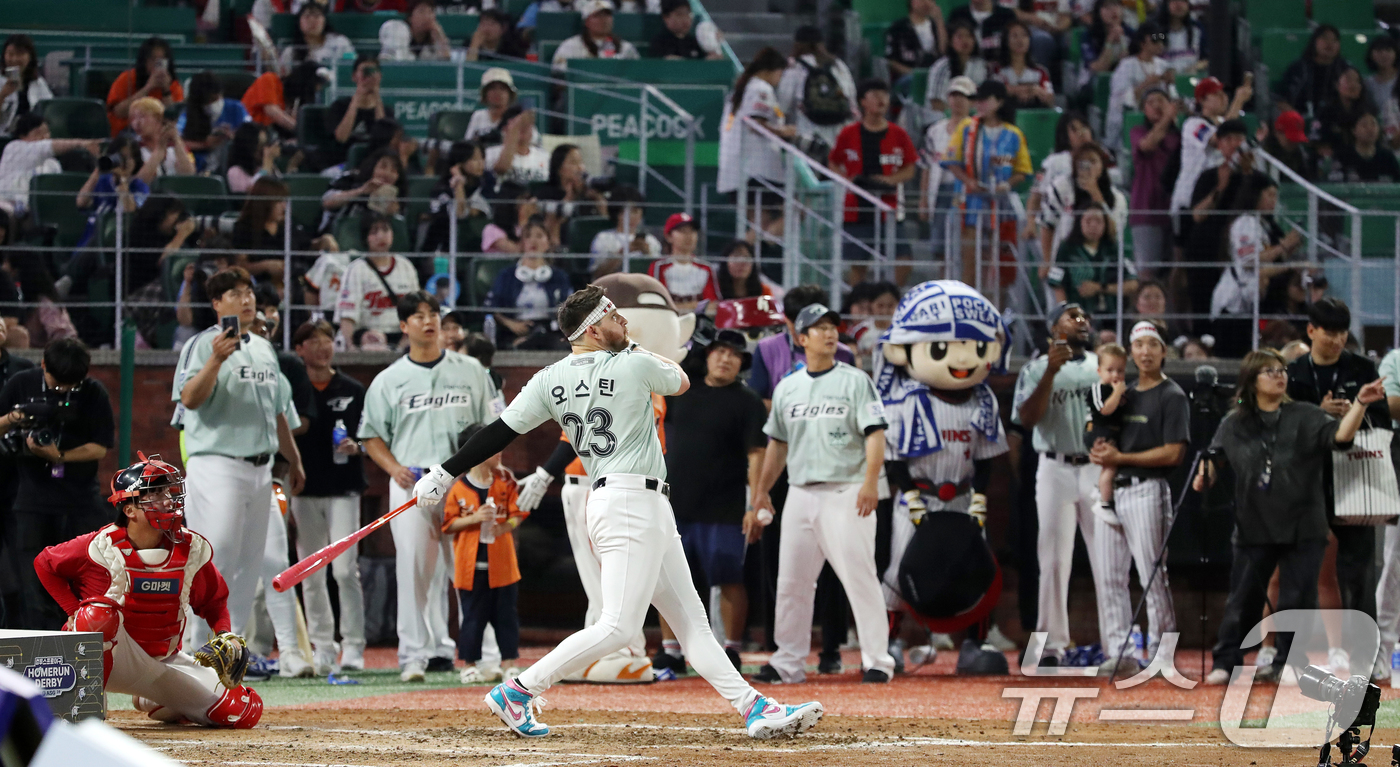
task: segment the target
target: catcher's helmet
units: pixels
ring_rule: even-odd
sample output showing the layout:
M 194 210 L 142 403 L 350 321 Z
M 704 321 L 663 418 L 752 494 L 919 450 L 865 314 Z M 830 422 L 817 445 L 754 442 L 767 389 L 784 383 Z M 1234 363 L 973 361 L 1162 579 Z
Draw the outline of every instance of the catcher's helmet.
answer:
M 987 616 L 999 598 L 1002 584 L 1000 568 L 976 520 L 966 513 L 957 511 L 932 511 L 925 514 L 899 563 L 898 580 L 901 595 L 918 620 L 935 632 L 950 633 L 971 626 Z
M 116 473 L 111 480 L 111 492 L 108 501 L 119 508 L 126 502 L 134 499 L 152 526 L 165 532 L 173 537 L 177 537 L 183 524 L 185 496 L 183 475 L 178 468 L 162 461 L 159 455 L 148 457 L 138 451 L 139 461 Z

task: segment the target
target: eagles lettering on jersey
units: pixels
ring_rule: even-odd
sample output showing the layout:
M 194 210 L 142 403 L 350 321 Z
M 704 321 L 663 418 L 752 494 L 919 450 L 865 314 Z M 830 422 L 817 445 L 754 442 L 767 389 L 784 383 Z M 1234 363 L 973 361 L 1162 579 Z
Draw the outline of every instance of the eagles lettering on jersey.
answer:
M 275 385 L 279 371 L 275 368 L 269 369 L 258 369 L 248 365 L 238 366 L 233 376 L 235 380 L 260 384 L 271 383 Z
M 787 408 L 787 418 L 794 420 L 805 420 L 821 418 L 845 418 L 849 411 L 849 406 L 845 404 L 816 404 L 798 403 Z
M 406 395 L 401 399 L 400 404 L 406 412 L 411 413 L 429 410 L 439 410 L 451 408 L 465 408 L 471 406 L 472 400 L 470 392 L 464 391 L 463 392 L 423 393 L 415 393 Z

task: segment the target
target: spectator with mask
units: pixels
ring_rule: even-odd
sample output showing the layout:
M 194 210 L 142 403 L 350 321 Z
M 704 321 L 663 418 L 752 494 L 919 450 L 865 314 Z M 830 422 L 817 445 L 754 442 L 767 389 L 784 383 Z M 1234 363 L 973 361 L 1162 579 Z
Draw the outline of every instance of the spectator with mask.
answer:
M 1289 393 L 1292 366 L 1275 350 L 1250 351 L 1241 365 L 1235 406 L 1220 425 L 1212 441 L 1213 455 L 1202 461 L 1191 486 L 1199 493 L 1212 486 L 1223 463 L 1234 469 L 1236 528 L 1232 539 L 1234 551 L 1229 593 L 1214 652 L 1213 668 L 1204 681 L 1209 685 L 1223 685 L 1243 662 L 1245 633 L 1259 621 L 1271 573 L 1278 567 L 1279 591 L 1275 610 L 1315 610 L 1318 606 L 1318 581 L 1327 545 L 1332 451 L 1348 449 L 1369 410 L 1385 410 L 1386 389 L 1379 379 L 1355 389 L 1356 400 L 1324 410 L 1309 402 L 1296 400 Z M 1278 681 L 1283 677 L 1294 634 L 1285 630 L 1277 637 L 1273 664 L 1255 672 L 1255 680 Z M 1351 527 L 1372 545 L 1365 557 L 1374 560 L 1374 527 Z M 1383 647 L 1376 664 L 1385 660 Z M 1367 597 L 1374 608 L 1374 592 Z M 1343 569 L 1339 551 L 1339 576 Z
M 1339 76 L 1351 66 L 1341 55 L 1340 33 L 1334 25 L 1323 23 L 1314 29 L 1300 58 L 1291 63 L 1285 71 L 1277 93 L 1279 110 L 1296 110 L 1307 118 L 1315 119 L 1334 92 Z
M 223 84 L 214 73 L 206 70 L 196 74 L 190 81 L 190 91 L 183 110 L 176 123 L 176 129 L 185 140 L 187 147 L 193 152 L 197 171 L 206 172 L 219 169 L 210 165 L 210 161 L 220 147 L 233 138 L 235 131 L 250 119 L 247 111 L 239 100 L 224 98 Z

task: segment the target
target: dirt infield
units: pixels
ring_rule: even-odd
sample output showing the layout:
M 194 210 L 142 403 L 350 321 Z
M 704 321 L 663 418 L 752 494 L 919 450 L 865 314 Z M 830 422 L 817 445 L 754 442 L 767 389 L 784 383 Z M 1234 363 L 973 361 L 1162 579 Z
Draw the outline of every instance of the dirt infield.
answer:
M 1053 767 L 1085 764 L 1086 759 L 1125 765 L 1244 765 L 1301 767 L 1316 764 L 1316 752 L 1297 749 L 1241 749 L 1227 744 L 1217 727 L 1072 724 L 1064 737 L 1011 738 L 1007 722 L 961 722 L 939 719 L 831 716 L 810 733 L 792 740 L 755 742 L 740 730 L 735 716 L 569 710 L 544 712 L 554 732 L 546 739 L 525 741 L 508 732 L 484 710 L 440 712 L 420 710 L 356 711 L 314 710 L 277 710 L 266 713 L 261 726 L 251 731 L 211 731 L 153 725 L 132 712 L 117 712 L 112 722 L 139 739 L 188 764 L 265 765 L 297 767 L 316 765 L 371 765 L 423 767 L 493 765 L 618 765 L 634 763 L 819 767 L 825 765 L 957 765 L 982 762 Z M 1388 747 L 1373 763 L 1389 761 Z

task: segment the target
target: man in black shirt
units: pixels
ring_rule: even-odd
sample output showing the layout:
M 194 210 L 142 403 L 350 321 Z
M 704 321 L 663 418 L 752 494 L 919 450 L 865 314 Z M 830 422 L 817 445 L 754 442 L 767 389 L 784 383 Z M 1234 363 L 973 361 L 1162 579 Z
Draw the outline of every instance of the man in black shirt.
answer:
M 365 386 L 332 368 L 335 329 L 322 319 L 302 324 L 293 335 L 293 345 L 305 366 L 314 394 L 316 416 L 306 420 L 309 428 L 296 439 L 308 477 L 302 493 L 292 499 L 291 510 L 298 529 L 297 550 L 301 559 L 360 528 L 360 498 L 366 483 L 357 432 L 365 397 Z M 338 588 L 340 611 L 341 656 L 339 661 L 341 669 L 360 670 L 364 668 L 365 627 L 363 600 L 357 554 L 352 550 L 335 559 L 330 566 Z M 316 649 L 316 665 L 334 664 L 335 626 L 325 577 L 313 577 L 302 584 L 309 638 Z
M 344 162 L 351 144 L 368 141 L 370 128 L 376 120 L 387 117 L 386 109 L 380 92 L 381 74 L 378 58 L 375 54 L 362 53 L 356 58 L 353 71 L 354 95 L 339 98 L 331 104 L 326 114 L 326 128 L 332 133 L 336 144 L 322 148 L 323 155 L 321 164 L 326 167 Z
M 17 555 L 23 591 L 21 627 L 57 630 L 67 617 L 39 582 L 31 563 L 44 548 L 101 528 L 112 517 L 97 483 L 98 463 L 114 445 L 114 417 L 108 393 L 100 382 L 87 376 L 90 360 L 87 348 L 75 337 L 53 341 L 45 348 L 41 369 L 28 369 L 13 376 L 0 391 L 0 431 L 7 451 L 15 453 L 18 479 L 14 510 L 13 539 Z
M 737 668 L 748 612 L 743 563 L 747 544 L 757 541 L 764 530 L 753 512 L 746 512 L 746 486 L 755 485 L 767 439 L 762 430 L 767 415 L 761 399 L 737 378 L 752 360 L 742 333 L 722 329 L 707 350 L 705 379 L 682 395 L 668 399 L 665 420 L 667 435 L 667 478 L 672 488 L 672 506 L 690 567 L 704 574 L 696 582 L 720 586 L 726 653 Z M 653 658 L 653 667 L 683 674 L 686 670 L 679 643 L 664 621 L 662 650 Z
M 1342 417 L 1350 407 L 1361 387 L 1379 377 L 1376 363 L 1364 356 L 1345 350 L 1351 322 L 1350 310 L 1345 303 L 1333 297 L 1326 297 L 1314 303 L 1310 309 L 1307 330 L 1311 352 L 1289 363 L 1287 395 L 1293 400 L 1315 404 L 1334 417 Z M 1377 575 L 1375 564 L 1375 527 L 1337 524 L 1335 518 L 1333 477 L 1331 461 L 1324 462 L 1326 510 L 1331 531 L 1337 542 L 1336 577 L 1343 609 L 1359 610 L 1374 619 L 1377 614 L 1376 593 Z M 1390 417 L 1386 401 L 1382 400 L 1368 406 L 1360 431 L 1389 427 Z M 1357 667 L 1354 672 L 1365 674 L 1370 670 Z
M 17 609 L 12 617 L 8 612 L 21 603 L 16 592 L 9 589 L 19 586 L 14 563 L 16 556 L 11 535 L 12 529 L 11 510 L 15 495 L 17 479 L 14 457 L 0 456 L 0 544 L 10 541 L 0 553 L 0 567 L 3 571 L 0 599 L 0 628 L 16 628 L 20 616 Z M 8 333 L 8 324 L 0 317 L 0 387 L 16 374 L 36 367 L 29 360 L 13 356 L 4 347 Z M 13 293 L 14 287 L 6 280 L 0 278 L 0 287 L 8 287 Z M 0 288 L 0 299 L 18 301 L 17 292 L 13 299 L 4 298 L 4 291 Z M 11 617 L 16 618 L 15 625 L 11 625 Z M 27 567 L 29 562 L 21 564 Z
M 708 55 L 700 45 L 693 29 L 693 15 L 688 0 L 665 0 L 662 4 L 662 18 L 665 28 L 652 39 L 648 51 L 648 57 L 652 58 L 694 60 L 710 58 L 715 59 L 721 56 L 717 53 Z

